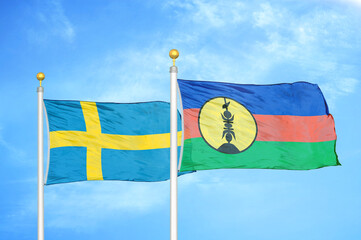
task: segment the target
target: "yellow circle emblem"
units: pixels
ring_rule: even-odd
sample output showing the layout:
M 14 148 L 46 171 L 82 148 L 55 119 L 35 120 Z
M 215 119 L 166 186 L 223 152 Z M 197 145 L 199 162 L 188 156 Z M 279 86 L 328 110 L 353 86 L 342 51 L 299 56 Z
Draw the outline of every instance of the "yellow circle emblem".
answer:
M 238 102 L 230 98 L 224 97 L 217 97 L 209 100 L 204 104 L 200 110 L 198 119 L 199 129 L 202 136 L 206 143 L 219 152 L 230 154 L 235 154 L 244 151 L 250 147 L 256 139 L 257 131 L 257 125 L 255 119 L 248 109 Z

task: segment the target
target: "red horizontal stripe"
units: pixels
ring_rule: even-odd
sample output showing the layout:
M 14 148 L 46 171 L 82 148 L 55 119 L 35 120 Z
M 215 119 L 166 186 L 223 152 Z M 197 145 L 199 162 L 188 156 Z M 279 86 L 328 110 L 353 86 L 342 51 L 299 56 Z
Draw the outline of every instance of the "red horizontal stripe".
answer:
M 199 109 L 185 109 L 184 111 L 183 109 L 184 128 L 184 139 L 196 138 L 201 137 L 201 135 L 198 126 L 198 121 Z
M 336 136 L 333 118 L 331 114 L 318 116 L 301 116 L 279 115 L 258 115 L 254 114 L 258 127 L 258 131 L 256 141 L 270 141 L 293 142 L 318 142 L 335 140 Z M 198 119 L 199 109 L 186 109 L 184 112 L 184 129 L 185 139 L 201 137 L 198 126 Z

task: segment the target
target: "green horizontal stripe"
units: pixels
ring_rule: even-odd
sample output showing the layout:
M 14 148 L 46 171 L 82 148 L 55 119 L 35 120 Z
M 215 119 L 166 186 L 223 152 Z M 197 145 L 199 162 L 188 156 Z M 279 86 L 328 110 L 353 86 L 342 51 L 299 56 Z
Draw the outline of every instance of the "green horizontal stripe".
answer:
M 245 151 L 237 154 L 227 154 L 219 152 L 212 148 L 201 138 L 192 138 L 184 141 L 184 146 L 182 162 L 180 171 L 187 171 L 213 169 L 230 168 L 243 168 L 266 169 L 310 170 L 323 167 L 340 165 L 335 149 L 335 145 L 336 141 L 314 142 L 268 142 L 258 141 L 254 142 L 252 146 Z

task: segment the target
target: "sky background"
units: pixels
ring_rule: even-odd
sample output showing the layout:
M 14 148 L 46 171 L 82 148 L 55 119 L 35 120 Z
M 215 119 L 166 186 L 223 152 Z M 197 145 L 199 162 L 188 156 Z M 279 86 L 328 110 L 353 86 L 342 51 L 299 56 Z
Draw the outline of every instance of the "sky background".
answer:
M 175 47 L 181 52 L 177 61 L 179 79 L 206 80 L 261 84 L 306 81 L 319 84 L 325 96 L 335 120 L 337 136 L 337 152 L 342 166 L 306 171 L 262 170 L 216 170 L 202 171 L 179 178 L 179 240 L 225 240 L 242 239 L 252 240 L 275 239 L 280 240 L 361 239 L 361 162 L 360 131 L 361 30 L 361 0 L 322 0 L 226 1 L 191 0 L 179 1 L 62 1 L 58 0 L 40 1 L 0 0 L 0 105 L 0 239 L 37 239 L 37 87 L 36 72 L 43 71 L 46 76 L 44 82 L 45 98 L 54 99 L 124 102 L 151 101 L 157 100 L 170 101 L 169 69 L 171 62 L 167 52 Z M 45 239 L 147 239 L 169 240 L 169 181 L 156 183 L 113 182 L 89 182 L 45 186 Z

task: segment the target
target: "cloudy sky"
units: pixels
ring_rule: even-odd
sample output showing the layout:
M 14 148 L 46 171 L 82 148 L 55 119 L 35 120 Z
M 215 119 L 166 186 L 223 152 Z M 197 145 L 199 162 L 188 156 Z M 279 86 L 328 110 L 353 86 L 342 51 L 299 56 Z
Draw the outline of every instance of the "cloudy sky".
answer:
M 179 240 L 248 239 L 252 240 L 361 239 L 361 156 L 360 137 L 361 71 L 361 0 L 315 0 L 233 1 L 229 0 L 141 1 L 62 1 L 58 0 L 40 1 L 2 0 L 0 4 L 0 71 L 1 75 L 0 114 L 0 239 L 35 239 L 37 234 L 37 133 L 36 72 L 43 71 L 47 77 L 43 83 L 46 98 L 56 99 L 124 102 L 169 100 L 169 49 L 176 48 L 181 52 L 178 60 L 179 78 L 197 80 L 209 80 L 261 84 L 304 81 L 320 84 L 335 120 L 338 138 L 337 151 L 342 166 L 308 171 L 261 170 L 218 170 L 202 171 L 179 178 Z M 110 182 L 103 181 L 54 185 L 45 187 L 45 239 L 148 239 L 169 240 L 169 182 L 152 183 Z

